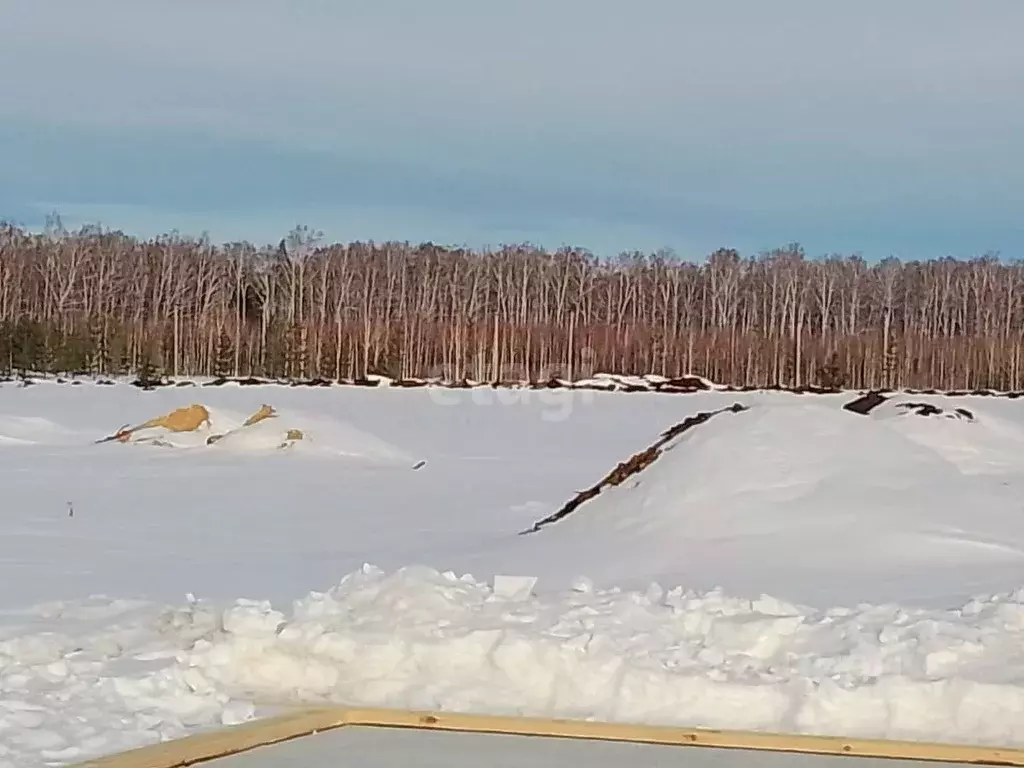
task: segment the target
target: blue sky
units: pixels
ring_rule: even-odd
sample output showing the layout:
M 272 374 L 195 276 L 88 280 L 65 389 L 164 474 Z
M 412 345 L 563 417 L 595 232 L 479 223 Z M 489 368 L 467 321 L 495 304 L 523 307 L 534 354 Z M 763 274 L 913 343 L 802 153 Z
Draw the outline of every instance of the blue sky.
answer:
M 528 240 L 550 247 L 573 243 L 600 253 L 667 247 L 697 259 L 720 245 L 754 251 L 800 241 L 810 253 L 845 252 L 918 258 L 999 251 L 1006 257 L 1024 256 L 1024 5 L 1020 0 L 866 0 L 843 4 L 818 0 L 515 0 L 89 0 L 0 0 L 0 217 L 36 228 L 53 209 L 70 225 L 95 222 L 146 236 L 174 229 L 215 238 L 275 242 L 298 222 L 323 230 L 329 239 L 409 239 L 478 246 Z

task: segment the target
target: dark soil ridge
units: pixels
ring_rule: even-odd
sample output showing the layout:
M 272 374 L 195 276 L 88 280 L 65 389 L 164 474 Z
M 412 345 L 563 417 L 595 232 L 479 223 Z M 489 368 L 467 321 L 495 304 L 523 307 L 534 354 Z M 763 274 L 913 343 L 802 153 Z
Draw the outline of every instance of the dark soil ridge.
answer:
M 963 389 L 949 390 L 927 389 L 845 389 L 807 385 L 797 387 L 778 385 L 714 385 L 697 376 L 684 376 L 665 380 L 625 381 L 612 375 L 601 383 L 593 381 L 574 382 L 557 378 L 528 382 L 506 381 L 488 382 L 467 380 L 447 381 L 431 379 L 389 379 L 387 386 L 378 378 L 362 378 L 335 380 L 319 377 L 297 380 L 285 380 L 262 377 L 221 377 L 199 384 L 187 378 L 162 377 L 153 379 L 136 378 L 124 383 L 146 391 L 170 387 L 218 387 L 230 384 L 241 386 L 266 386 L 331 388 L 335 387 L 394 388 L 409 389 L 433 387 L 454 390 L 487 389 L 560 390 L 629 393 L 691 394 L 708 391 L 731 393 L 783 392 L 800 395 L 831 395 L 861 392 L 863 396 L 900 394 L 954 397 L 989 397 L 1015 400 L 1024 397 L 1024 391 L 1001 392 L 988 389 Z M 106 376 L 94 377 L 84 372 L 52 377 L 34 373 L 23 376 L 0 376 L 0 384 L 15 383 L 21 386 L 30 386 L 41 380 L 76 386 L 91 382 L 97 385 L 109 386 L 119 383 Z
M 712 411 L 699 412 L 678 423 L 661 433 L 659 439 L 649 447 L 635 454 L 625 461 L 620 463 L 594 486 L 579 492 L 556 512 L 534 523 L 531 527 L 519 532 L 519 536 L 537 532 L 542 528 L 566 517 L 587 501 L 599 495 L 605 488 L 617 486 L 627 479 L 640 473 L 661 456 L 665 445 L 677 437 L 690 430 L 709 421 L 712 417 L 726 412 L 737 413 L 749 410 L 749 407 L 738 403 Z

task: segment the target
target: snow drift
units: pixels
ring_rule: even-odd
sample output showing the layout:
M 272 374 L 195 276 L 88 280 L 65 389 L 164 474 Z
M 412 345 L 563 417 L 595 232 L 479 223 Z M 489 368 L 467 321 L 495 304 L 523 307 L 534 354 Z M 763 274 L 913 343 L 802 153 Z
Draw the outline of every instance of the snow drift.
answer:
M 599 572 L 608 584 L 639 585 L 649 580 L 710 586 L 722 583 L 744 595 L 764 589 L 787 595 L 786 585 L 805 583 L 799 597 L 813 601 L 816 588 L 843 586 L 856 572 L 872 571 L 872 580 L 913 600 L 1002 589 L 1024 570 L 1024 516 L 1019 497 L 1007 487 L 981 477 L 963 455 L 973 455 L 969 436 L 990 452 L 1000 452 L 985 433 L 987 422 L 958 419 L 927 420 L 894 404 L 865 418 L 824 402 L 754 403 L 745 411 L 725 412 L 661 445 L 659 456 L 638 473 L 592 497 L 562 519 L 521 540 L 529 561 L 554 563 L 542 575 L 570 577 L 575 573 Z M 1021 460 L 1000 453 L 1006 462 Z
M 0 415 L 0 447 L 27 446 L 65 441 L 71 433 L 56 422 L 46 418 L 35 416 L 25 416 L 5 413 Z
M 366 565 L 325 592 L 309 593 L 285 612 L 262 600 L 242 600 L 223 608 L 193 599 L 175 609 L 104 599 L 46 607 L 45 616 L 60 618 L 62 630 L 0 636 L 0 758 L 31 766 L 41 759 L 60 764 L 252 718 L 260 706 L 329 703 L 864 737 L 1024 746 L 1024 590 L 979 597 L 949 610 L 914 609 L 888 604 L 818 610 L 765 596 L 743 600 L 717 590 L 703 592 L 652 585 L 642 591 L 600 590 L 583 578 L 565 591 L 510 592 L 471 577 L 411 567 L 388 573 Z
M 273 406 L 266 404 L 247 416 L 228 410 L 211 408 L 201 404 L 190 404 L 130 427 L 123 427 L 97 443 L 113 442 L 183 449 L 209 448 L 219 452 L 262 453 L 283 450 L 300 450 L 305 453 L 382 462 L 409 463 L 412 458 L 394 446 L 349 424 L 325 417 L 312 417 L 291 411 L 281 414 Z
M 974 600 L 953 611 L 908 610 L 888 605 L 817 611 L 764 596 L 754 601 L 654 586 L 642 592 L 600 591 L 584 580 L 562 594 L 508 596 L 471 577 L 413 567 L 390 574 L 366 566 L 326 593 L 310 593 L 286 615 L 264 601 L 241 601 L 221 614 L 221 629 L 178 656 L 176 666 L 152 676 L 145 686 L 223 702 L 223 697 L 272 703 L 332 701 L 353 704 L 871 737 L 1007 744 L 1024 744 L 1024 689 L 1019 682 L 1024 663 L 1024 591 Z
M 1005 408 L 998 414 L 986 402 L 970 403 L 969 407 L 943 398 L 928 398 L 897 396 L 872 411 L 869 419 L 894 431 L 914 444 L 927 449 L 962 473 L 969 475 L 997 475 L 1019 472 L 1024 468 L 1024 430 L 1017 421 L 1005 418 Z

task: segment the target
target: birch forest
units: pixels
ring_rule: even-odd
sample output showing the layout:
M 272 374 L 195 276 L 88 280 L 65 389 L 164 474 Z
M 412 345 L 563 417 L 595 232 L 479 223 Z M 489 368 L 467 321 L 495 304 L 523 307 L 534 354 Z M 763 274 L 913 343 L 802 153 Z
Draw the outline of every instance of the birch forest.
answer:
M 91 226 L 70 233 L 53 220 L 41 234 L 0 225 L 0 368 L 4 373 L 119 374 L 147 371 L 156 376 L 249 376 L 289 379 L 356 380 L 370 375 L 492 382 L 582 379 L 596 372 L 704 376 L 716 382 L 741 386 L 825 386 L 1019 390 L 1024 376 L 1024 265 L 985 255 L 970 259 L 870 263 L 855 255 L 807 256 L 797 244 L 754 255 L 721 248 L 697 264 L 667 253 L 625 253 L 603 260 L 580 248 L 549 252 L 524 244 L 483 251 L 399 242 L 331 244 L 309 228 L 298 227 L 276 246 L 211 242 L 174 234 L 145 241 Z

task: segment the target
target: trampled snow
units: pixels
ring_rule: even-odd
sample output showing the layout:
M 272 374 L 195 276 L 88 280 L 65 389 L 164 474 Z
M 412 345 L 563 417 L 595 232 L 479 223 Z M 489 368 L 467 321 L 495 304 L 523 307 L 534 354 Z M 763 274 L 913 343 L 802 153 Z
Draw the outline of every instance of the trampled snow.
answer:
M 865 417 L 840 409 L 852 397 L 712 392 L 682 395 L 547 391 L 247 387 L 173 388 L 142 392 L 128 386 L 40 384 L 0 386 L 0 584 L 0 766 L 60 764 L 246 719 L 284 706 L 321 701 L 839 734 L 1024 744 L 1024 501 L 1024 405 L 1006 399 L 897 396 Z M 92 444 L 115 429 L 192 402 L 204 402 L 219 425 L 239 423 L 265 401 L 281 416 L 262 438 L 255 432 L 235 446 Z M 517 535 L 688 416 L 736 402 L 749 410 L 722 414 L 672 440 L 649 467 L 530 536 Z M 310 439 L 296 450 L 276 451 L 280 428 L 298 428 Z M 925 416 L 901 406 L 924 399 L 945 413 Z

